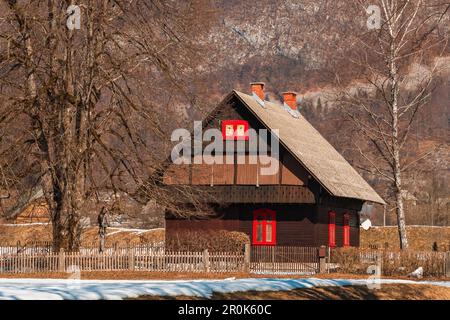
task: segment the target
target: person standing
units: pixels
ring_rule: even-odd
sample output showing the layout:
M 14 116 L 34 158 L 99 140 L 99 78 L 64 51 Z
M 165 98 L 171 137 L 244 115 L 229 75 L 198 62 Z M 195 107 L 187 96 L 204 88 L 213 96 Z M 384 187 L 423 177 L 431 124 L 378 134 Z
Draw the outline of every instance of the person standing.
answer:
M 106 236 L 107 228 L 109 225 L 108 217 L 107 215 L 107 211 L 105 207 L 102 207 L 102 208 L 98 216 L 99 236 L 100 240 L 99 247 L 99 252 L 101 253 L 104 251 L 105 245 Z

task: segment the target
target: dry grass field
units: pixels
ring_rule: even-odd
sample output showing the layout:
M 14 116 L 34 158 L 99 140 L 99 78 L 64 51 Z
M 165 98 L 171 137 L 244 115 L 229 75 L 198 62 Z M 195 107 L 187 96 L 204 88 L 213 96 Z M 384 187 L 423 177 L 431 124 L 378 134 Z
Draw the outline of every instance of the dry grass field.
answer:
M 29 225 L 11 224 L 0 224 L 0 242 L 13 244 L 19 241 L 22 243 L 38 241 L 51 241 L 51 224 L 33 224 Z M 128 243 L 159 243 L 164 241 L 164 229 L 157 229 L 145 230 L 139 229 L 117 228 L 111 227 L 107 229 L 107 245 L 113 244 L 124 245 Z M 98 243 L 98 231 L 97 227 L 88 227 L 83 231 L 82 238 L 82 243 Z
M 450 227 L 413 226 L 408 226 L 407 231 L 408 239 L 411 249 L 418 251 L 432 251 L 435 241 L 437 245 L 438 251 L 450 251 Z M 361 228 L 360 239 L 360 245 L 363 247 L 369 247 L 369 245 L 376 245 L 380 248 L 388 247 L 390 249 L 399 249 L 399 239 L 397 229 L 396 227 L 373 227 L 366 231 Z

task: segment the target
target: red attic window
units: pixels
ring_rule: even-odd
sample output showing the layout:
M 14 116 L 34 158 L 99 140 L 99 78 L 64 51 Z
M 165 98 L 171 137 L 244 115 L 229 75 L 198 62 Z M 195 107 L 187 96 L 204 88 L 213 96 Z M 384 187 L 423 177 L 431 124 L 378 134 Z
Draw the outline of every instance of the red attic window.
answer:
M 222 135 L 224 140 L 248 140 L 248 130 L 249 126 L 247 121 L 243 120 L 223 120 L 221 124 L 222 128 Z
M 336 227 L 335 221 L 336 215 L 336 213 L 332 211 L 331 210 L 328 214 L 329 221 L 328 226 L 328 243 L 329 247 L 335 247 L 336 245 L 335 233 Z
M 349 225 L 350 215 L 347 213 L 343 215 L 343 246 L 345 247 L 349 247 L 350 245 L 350 227 Z
M 261 209 L 259 210 L 255 210 L 253 214 L 253 230 L 252 245 L 276 245 L 276 215 L 275 211 L 266 209 Z

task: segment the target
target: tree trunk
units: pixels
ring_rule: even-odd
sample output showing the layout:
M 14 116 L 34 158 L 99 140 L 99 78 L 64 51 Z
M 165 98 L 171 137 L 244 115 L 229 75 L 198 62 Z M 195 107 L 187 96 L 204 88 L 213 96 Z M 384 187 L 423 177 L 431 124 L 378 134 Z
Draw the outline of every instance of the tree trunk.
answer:
M 62 201 L 56 205 L 53 214 L 52 224 L 53 230 L 52 229 L 53 239 L 53 251 L 58 253 L 60 249 L 63 249 L 67 252 L 74 252 L 78 251 L 81 245 L 81 231 L 80 216 L 79 212 L 71 206 Z
M 398 230 L 400 242 L 400 248 L 403 250 L 408 248 L 408 243 L 406 230 L 405 213 L 402 193 L 401 188 L 401 180 L 400 173 L 396 174 L 395 190 L 396 202 L 396 210 Z M 396 179 L 398 175 L 398 180 Z
M 100 232 L 99 235 L 100 240 L 99 243 L 99 252 L 102 253 L 104 252 L 105 246 L 105 234 L 104 232 Z
M 392 119 L 392 150 L 393 160 L 392 167 L 394 178 L 394 186 L 396 201 L 396 207 L 397 221 L 400 243 L 400 248 L 403 250 L 408 248 L 408 244 L 406 232 L 405 215 L 403 200 L 402 189 L 401 168 L 400 153 L 399 130 L 399 109 L 398 111 L 399 92 L 398 71 L 396 62 L 396 50 L 394 33 L 391 28 L 391 41 L 389 57 L 389 72 L 391 97 Z

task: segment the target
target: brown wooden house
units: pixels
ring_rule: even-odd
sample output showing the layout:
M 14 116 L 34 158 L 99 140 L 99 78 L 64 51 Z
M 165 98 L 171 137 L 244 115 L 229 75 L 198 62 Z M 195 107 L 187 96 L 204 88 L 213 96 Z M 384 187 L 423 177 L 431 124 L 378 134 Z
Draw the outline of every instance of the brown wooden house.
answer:
M 284 105 L 265 101 L 264 83 L 253 83 L 251 95 L 235 91 L 227 95 L 223 100 L 203 122 L 203 129 L 216 128 L 223 134 L 222 138 L 233 143 L 243 140 L 245 145 L 245 152 L 239 154 L 246 162 L 239 161 L 237 152 L 232 155 L 233 161 L 220 164 L 195 163 L 179 165 L 172 164 L 165 172 L 163 182 L 167 185 L 194 185 L 212 196 L 220 205 L 214 206 L 214 217 L 182 219 L 166 212 L 166 236 L 181 234 L 187 230 L 231 230 L 244 232 L 249 235 L 253 245 L 344 246 L 359 246 L 359 212 L 364 202 L 367 201 L 384 204 L 383 200 L 357 172 L 321 135 L 298 111 L 295 92 L 284 93 Z M 270 175 L 260 173 L 266 163 L 257 157 L 256 163 L 249 160 L 254 155 L 250 149 L 249 129 L 259 130 L 264 129 L 269 131 L 268 137 L 257 137 L 271 147 L 272 143 L 270 139 L 276 131 L 279 139 L 278 170 Z

